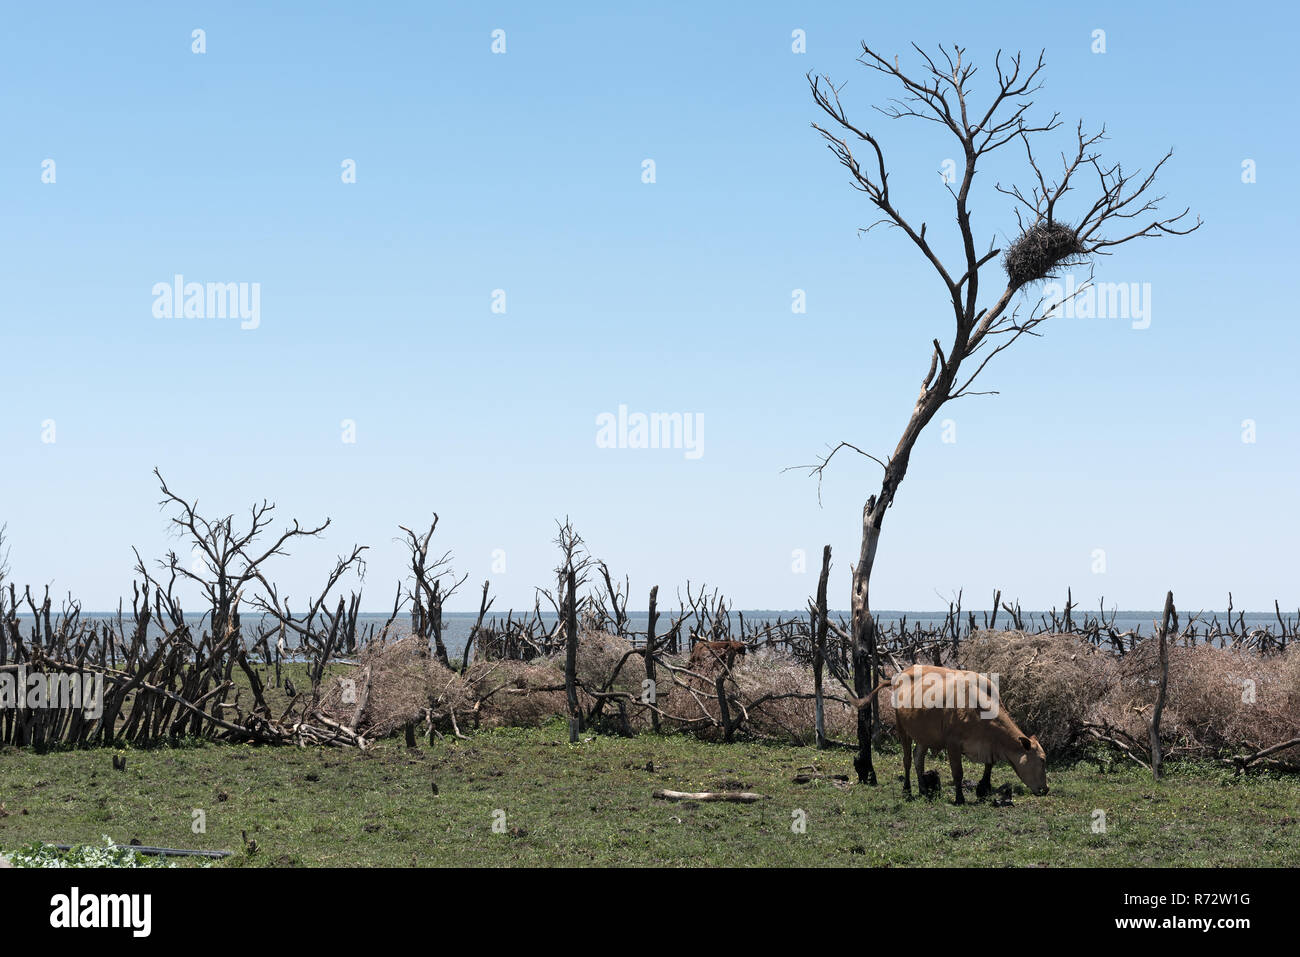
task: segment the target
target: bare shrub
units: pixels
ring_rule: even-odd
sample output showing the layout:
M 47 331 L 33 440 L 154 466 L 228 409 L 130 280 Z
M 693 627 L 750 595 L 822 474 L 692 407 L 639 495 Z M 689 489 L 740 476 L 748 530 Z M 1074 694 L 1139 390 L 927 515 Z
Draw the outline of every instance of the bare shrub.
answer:
M 797 743 L 805 743 L 812 740 L 814 709 L 812 699 L 784 696 L 808 694 L 812 692 L 811 672 L 795 663 L 764 656 L 739 660 L 733 674 L 739 699 L 745 704 L 749 719 L 746 729 L 761 736 L 785 738 Z
M 1288 713 L 1292 715 L 1300 715 L 1300 650 L 1293 644 L 1286 651 L 1285 655 L 1280 658 L 1282 685 L 1288 690 L 1286 708 Z
M 1092 709 L 1117 681 L 1115 660 L 1092 645 L 1067 634 L 1035 634 L 1013 631 L 984 631 L 973 634 L 958 651 L 961 668 L 991 675 L 998 674 L 1000 704 L 1026 734 L 1035 734 L 1048 753 L 1059 753 L 1076 738 L 1083 724 L 1092 719 Z
M 536 727 L 546 723 L 554 717 L 567 715 L 568 707 L 564 687 L 563 664 L 554 659 L 539 659 L 531 662 L 504 660 L 492 662 L 477 662 L 471 665 L 466 676 L 475 695 L 481 702 L 477 717 L 478 724 L 485 727 Z
M 580 687 L 580 696 L 585 708 L 591 707 L 588 701 L 595 702 L 595 694 L 601 692 L 616 696 L 603 698 L 597 706 L 597 711 L 617 730 L 634 733 L 651 728 L 651 710 L 639 702 L 646 676 L 644 657 L 635 651 L 631 642 L 619 636 L 602 631 L 589 629 L 582 632 L 576 662 L 576 672 Z
M 357 716 L 355 730 L 371 738 L 384 736 L 423 718 L 429 703 L 429 681 L 427 645 L 421 638 L 408 637 L 390 642 L 376 642 L 366 646 L 359 655 L 358 664 L 331 684 L 322 696 L 319 710 L 333 721 L 349 726 Z
M 814 724 L 815 714 L 813 674 L 810 668 L 790 659 L 768 655 L 750 655 L 738 661 L 733 673 L 740 700 L 744 703 L 749 717 L 746 729 L 762 737 L 785 738 L 800 745 L 815 741 Z M 825 700 L 825 724 L 828 737 L 851 736 L 856 728 L 856 709 L 846 702 Z M 839 690 L 832 680 L 824 689 L 825 695 L 833 695 Z
M 579 642 L 576 666 L 577 679 L 585 689 L 597 691 L 606 689 L 639 695 L 645 675 L 644 662 L 640 654 L 628 654 L 633 648 L 630 642 L 618 636 L 598 631 L 587 631 L 582 634 Z
M 459 673 L 445 666 L 435 658 L 427 659 L 426 689 L 430 720 L 435 728 L 443 731 L 462 728 L 475 717 L 478 709 L 478 700 L 470 683 Z
M 1161 721 L 1161 735 L 1173 755 L 1211 757 L 1227 752 L 1250 752 L 1300 736 L 1300 658 L 1292 647 L 1285 656 L 1270 656 L 1200 644 L 1190 647 L 1169 647 L 1168 701 Z M 1159 669 L 1157 640 L 1149 637 L 1118 663 L 1119 679 L 1097 709 L 1101 718 L 1126 733 L 1144 741 L 1156 695 Z M 1300 757 L 1300 746 L 1276 754 L 1273 758 L 1293 761 Z

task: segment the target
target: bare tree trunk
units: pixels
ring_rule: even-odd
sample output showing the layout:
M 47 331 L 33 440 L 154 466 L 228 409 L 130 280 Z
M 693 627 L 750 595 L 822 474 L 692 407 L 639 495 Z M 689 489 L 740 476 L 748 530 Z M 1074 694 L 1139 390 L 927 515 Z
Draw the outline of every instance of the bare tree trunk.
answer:
M 732 741 L 734 728 L 730 718 L 729 708 L 725 684 L 726 677 L 729 672 L 724 666 L 723 671 L 716 678 L 715 685 L 719 707 L 719 713 L 724 735 L 724 739 L 728 744 Z
M 831 545 L 824 546 L 822 567 L 818 583 L 816 617 L 815 625 L 814 666 L 815 724 L 816 745 L 820 750 L 826 747 L 823 688 L 823 673 L 825 662 L 825 645 L 828 626 L 827 615 L 827 590 L 831 556 Z
M 1159 736 L 1159 730 L 1162 713 L 1165 704 L 1169 669 L 1167 637 L 1172 616 L 1176 614 L 1171 590 L 1167 594 L 1159 636 L 1159 656 L 1160 676 L 1157 697 L 1151 720 L 1150 737 L 1153 779 L 1159 780 L 1163 761 Z
M 650 591 L 645 659 L 646 678 L 651 682 L 651 704 L 656 705 L 655 709 L 651 711 L 652 728 L 657 734 L 660 730 L 658 703 L 655 655 L 657 616 L 657 598 L 658 586 L 654 585 Z
M 888 464 L 875 460 L 885 468 L 880 494 L 871 496 L 864 507 L 862 539 L 858 563 L 853 567 L 852 594 L 853 665 L 855 695 L 865 697 L 879 681 L 877 629 L 870 609 L 869 586 L 884 518 L 907 471 L 911 453 L 922 431 L 948 397 L 956 370 L 956 363 L 940 362 L 941 351 L 936 339 L 934 359 L 903 433 Z M 858 737 L 859 753 L 855 761 L 859 782 L 874 785 L 876 780 L 870 749 L 879 718 L 878 699 L 873 698 L 871 707 L 858 709 Z
M 435 652 L 438 660 L 445 668 L 450 668 L 447 651 L 442 636 L 442 606 L 444 597 L 441 588 L 441 582 L 435 582 L 430 624 L 435 646 Z
M 463 650 L 461 674 L 467 674 L 470 653 L 474 642 L 482 627 L 483 618 L 491 603 L 488 599 L 490 580 L 485 580 L 483 587 L 480 608 L 475 624 L 471 630 Z
M 576 662 L 578 643 L 576 603 L 577 602 L 575 573 L 571 567 L 568 572 L 567 581 L 568 598 L 566 608 L 566 652 L 565 685 L 570 717 L 570 744 L 577 744 L 582 722 L 580 706 L 576 686 Z
M 853 585 L 851 607 L 854 639 L 853 662 L 855 696 L 866 697 L 874 687 L 877 669 L 876 627 L 869 607 L 869 582 L 880 532 L 879 523 L 884 514 L 877 515 L 877 498 L 872 495 L 864 509 L 863 536 L 859 560 L 853 571 Z M 854 763 L 859 782 L 872 785 L 877 783 L 871 752 L 874 718 L 874 699 L 872 707 L 858 709 L 857 718 L 858 754 Z

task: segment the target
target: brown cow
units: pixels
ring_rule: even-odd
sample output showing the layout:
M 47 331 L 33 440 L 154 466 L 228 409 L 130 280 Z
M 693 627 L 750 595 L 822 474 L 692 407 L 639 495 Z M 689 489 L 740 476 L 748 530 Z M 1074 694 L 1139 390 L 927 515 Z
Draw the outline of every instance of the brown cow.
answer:
M 693 646 L 688 662 L 688 670 L 707 675 L 716 667 L 721 667 L 728 672 L 732 669 L 736 656 L 746 654 L 747 646 L 743 642 L 731 640 L 725 641 L 699 641 Z
M 1034 795 L 1048 794 L 1044 752 L 1036 737 L 1025 736 L 999 703 L 996 685 L 985 675 L 940 667 L 917 665 L 900 672 L 874 689 L 868 697 L 851 699 L 860 708 L 866 706 L 875 695 L 886 688 L 893 687 L 897 727 L 903 752 L 905 793 L 909 794 L 914 741 L 918 779 L 924 772 L 925 753 L 947 749 L 958 804 L 963 804 L 962 755 L 985 764 L 984 774 L 976 792 L 981 798 L 989 793 L 992 765 L 999 760 L 1008 760 L 1019 777 Z

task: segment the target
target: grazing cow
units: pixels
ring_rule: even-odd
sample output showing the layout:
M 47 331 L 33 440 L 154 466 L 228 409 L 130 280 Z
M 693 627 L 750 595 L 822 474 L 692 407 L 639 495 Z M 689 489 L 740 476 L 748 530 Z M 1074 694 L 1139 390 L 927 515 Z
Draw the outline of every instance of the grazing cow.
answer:
M 917 665 L 900 672 L 874 689 L 868 697 L 851 699 L 861 709 L 883 689 L 893 687 L 896 724 L 903 752 L 905 793 L 911 794 L 912 742 L 919 780 L 924 773 L 925 753 L 947 749 L 958 804 L 965 804 L 962 786 L 962 755 L 985 764 L 984 773 L 976 792 L 980 798 L 989 794 L 992 765 L 999 760 L 1007 760 L 1030 791 L 1037 795 L 1047 795 L 1045 754 L 1036 737 L 1025 736 L 998 702 L 997 688 L 985 675 L 940 667 Z
M 699 641 L 693 646 L 688 663 L 688 670 L 703 674 L 709 674 L 716 666 L 726 671 L 730 671 L 734 664 L 735 658 L 746 653 L 747 647 L 743 642 L 731 640 L 725 641 Z

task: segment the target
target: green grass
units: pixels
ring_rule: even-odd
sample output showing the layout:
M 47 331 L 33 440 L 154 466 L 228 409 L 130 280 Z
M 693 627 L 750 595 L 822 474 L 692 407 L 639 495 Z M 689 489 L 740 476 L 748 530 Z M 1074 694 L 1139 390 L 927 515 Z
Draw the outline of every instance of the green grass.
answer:
M 236 854 L 215 866 L 296 865 L 885 865 L 1300 866 L 1300 779 L 1257 775 L 1239 778 L 1212 766 L 1175 766 L 1158 786 L 1140 768 L 1094 762 L 1053 769 L 1045 798 L 1017 792 L 1014 806 L 953 805 L 945 761 L 932 762 L 944 776 L 945 794 L 932 801 L 903 799 L 897 751 L 876 756 L 881 785 L 837 787 L 825 779 L 801 786 L 791 781 L 801 767 L 814 764 L 824 773 L 852 774 L 850 753 L 748 743 L 710 744 L 685 736 L 623 738 L 585 735 L 582 744 L 570 746 L 562 722 L 544 728 L 474 732 L 468 741 L 444 739 L 408 753 L 399 739 L 380 742 L 373 750 L 272 748 L 208 743 L 128 752 L 125 772 L 112 770 L 109 751 L 0 752 L 0 850 L 41 842 L 102 844 L 104 834 L 121 843 L 231 850 Z M 768 797 L 755 805 L 671 803 L 650 798 L 656 788 L 683 790 L 745 788 Z M 1017 781 L 1009 767 L 995 768 L 994 785 Z M 206 814 L 206 834 L 190 830 L 195 809 Z M 1095 810 L 1106 812 L 1106 834 L 1092 832 Z M 806 815 L 806 833 L 791 831 L 797 810 Z M 504 832 L 493 832 L 494 812 L 504 811 Z M 250 854 L 239 833 L 257 845 Z

